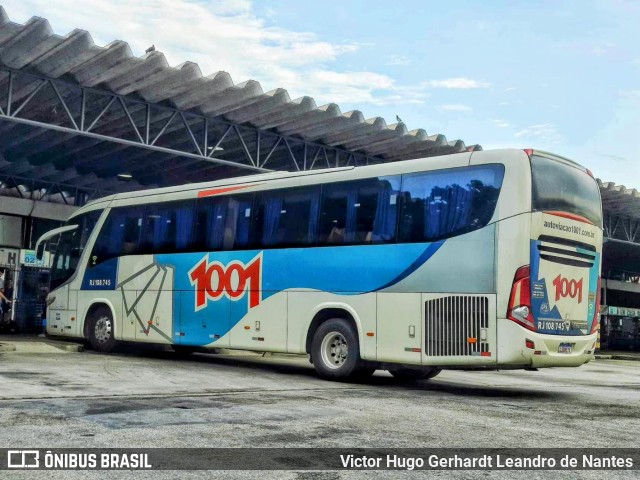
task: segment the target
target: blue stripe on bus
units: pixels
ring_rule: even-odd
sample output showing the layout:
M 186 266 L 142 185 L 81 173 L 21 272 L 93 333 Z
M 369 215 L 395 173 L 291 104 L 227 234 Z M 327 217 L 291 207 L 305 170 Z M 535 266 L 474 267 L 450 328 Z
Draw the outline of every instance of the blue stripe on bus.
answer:
M 262 250 L 262 301 L 284 290 L 306 289 L 345 295 L 354 295 L 377 291 L 395 284 L 408 277 L 435 254 L 445 241 L 441 241 L 429 244 L 408 244 L 326 247 L 315 249 Z M 245 294 L 240 299 L 232 301 L 225 297 L 207 301 L 206 308 L 195 309 L 195 290 L 189 277 L 189 271 L 206 257 L 209 264 L 216 261 L 225 266 L 236 260 L 247 265 L 259 254 L 260 250 L 207 253 L 159 254 L 155 256 L 157 263 L 174 268 L 174 321 L 180 323 L 179 329 L 184 335 L 174 340 L 185 344 L 204 345 L 212 342 L 211 333 L 224 336 L 249 312 L 249 295 Z M 363 276 L 362 265 L 366 265 L 367 275 Z M 421 291 L 421 285 L 415 285 L 415 292 Z
M 411 274 L 427 261 L 431 256 L 433 256 L 444 243 L 444 241 L 438 241 L 440 242 L 435 242 L 429 245 L 425 251 L 421 254 L 419 258 L 414 261 L 408 268 L 395 278 L 386 284 L 376 289 L 377 290 L 381 290 L 389 287 L 396 284 L 407 277 Z

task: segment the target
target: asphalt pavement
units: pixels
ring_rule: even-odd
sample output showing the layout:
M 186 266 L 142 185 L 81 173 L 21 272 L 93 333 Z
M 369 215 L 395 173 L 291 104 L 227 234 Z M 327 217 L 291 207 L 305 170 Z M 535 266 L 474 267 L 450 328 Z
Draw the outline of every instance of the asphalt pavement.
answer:
M 470 447 L 591 448 L 601 447 L 640 448 L 640 363 L 604 358 L 578 368 L 490 372 L 445 371 L 433 380 L 401 384 L 385 372 L 378 372 L 366 382 L 350 384 L 321 381 L 306 358 L 282 355 L 233 354 L 213 355 L 196 354 L 186 359 L 165 351 L 131 350 L 112 355 L 34 347 L 17 346 L 16 351 L 0 351 L 0 448 L 118 447 L 310 447 L 432 448 Z M 5 478 L 236 478 L 387 478 L 428 476 L 443 478 L 504 478 L 505 472 L 379 472 L 179 472 L 134 472 L 125 477 L 125 472 L 29 472 Z M 509 478 L 556 478 L 553 472 L 509 472 Z M 603 472 L 562 472 L 562 478 L 601 478 Z M 615 478 L 636 478 L 635 472 L 614 472 L 606 475 Z

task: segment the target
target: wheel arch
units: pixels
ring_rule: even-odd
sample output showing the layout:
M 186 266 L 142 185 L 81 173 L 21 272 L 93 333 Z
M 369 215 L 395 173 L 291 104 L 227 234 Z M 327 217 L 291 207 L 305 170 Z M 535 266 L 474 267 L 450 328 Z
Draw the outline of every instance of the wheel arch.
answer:
M 100 298 L 92 300 L 83 316 L 83 321 L 82 330 L 84 339 L 88 339 L 89 318 L 101 307 L 105 307 L 110 310 L 113 322 L 114 338 L 121 338 L 121 333 L 119 330 L 119 325 L 113 304 L 108 299 Z
M 306 334 L 305 343 L 305 351 L 311 354 L 311 346 L 316 330 L 325 322 L 333 318 L 342 318 L 348 322 L 355 330 L 361 350 L 363 343 L 361 323 L 359 317 L 353 308 L 347 305 L 339 303 L 328 303 L 317 306 Z

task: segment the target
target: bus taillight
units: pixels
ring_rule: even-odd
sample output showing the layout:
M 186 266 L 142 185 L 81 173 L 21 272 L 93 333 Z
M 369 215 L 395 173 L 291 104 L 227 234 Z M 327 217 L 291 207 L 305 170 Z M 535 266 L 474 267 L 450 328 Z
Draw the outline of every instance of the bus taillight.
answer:
M 537 331 L 531 310 L 530 277 L 530 266 L 526 265 L 521 267 L 516 271 L 512 286 L 507 314 L 507 318 L 517 323 L 530 330 Z
M 598 281 L 595 307 L 590 334 L 596 333 L 598 327 L 599 321 L 599 316 L 601 297 L 601 278 L 602 277 L 598 276 Z

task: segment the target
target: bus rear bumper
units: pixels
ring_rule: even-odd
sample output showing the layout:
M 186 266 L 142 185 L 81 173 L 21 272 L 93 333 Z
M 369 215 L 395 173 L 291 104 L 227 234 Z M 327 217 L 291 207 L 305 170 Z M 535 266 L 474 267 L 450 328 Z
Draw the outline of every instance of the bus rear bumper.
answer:
M 597 337 L 597 333 L 581 336 L 570 336 L 542 334 L 528 330 L 507 319 L 500 319 L 501 327 L 499 331 L 498 365 L 516 365 L 521 364 L 525 367 L 537 368 L 552 367 L 572 367 L 579 366 L 594 359 L 595 345 Z

